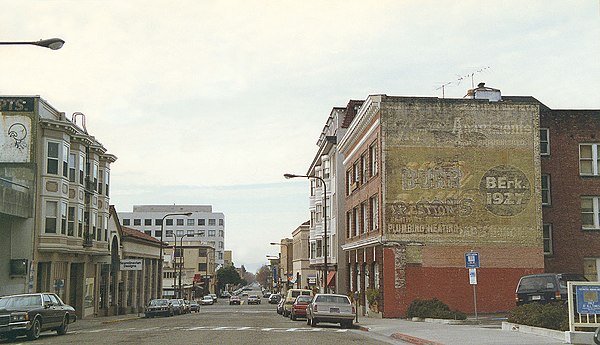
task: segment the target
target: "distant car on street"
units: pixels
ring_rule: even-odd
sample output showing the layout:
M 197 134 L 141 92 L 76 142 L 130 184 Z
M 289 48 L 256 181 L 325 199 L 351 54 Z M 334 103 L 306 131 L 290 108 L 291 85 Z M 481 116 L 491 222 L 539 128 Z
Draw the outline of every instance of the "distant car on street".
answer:
M 191 301 L 190 302 L 190 312 L 199 312 L 200 309 L 199 304 L 197 301 L 193 300 Z
M 173 316 L 174 312 L 173 307 L 168 299 L 152 299 L 148 304 L 145 309 L 145 318 L 152 318 L 156 316 Z
M 316 294 L 306 309 L 307 319 L 307 323 L 313 327 L 316 327 L 319 322 L 336 323 L 340 323 L 341 327 L 346 328 L 351 328 L 355 317 L 355 311 L 349 299 L 346 295 L 334 294 Z
M 268 299 L 268 303 L 271 304 L 277 304 L 281 301 L 282 297 L 280 294 L 271 294 Z
M 261 304 L 261 300 L 259 296 L 257 295 L 249 295 L 247 300 L 247 304 Z
M 173 313 L 176 315 L 180 315 L 185 313 L 184 309 L 185 307 L 183 301 L 180 299 L 171 299 L 170 301 L 170 305 L 171 303 L 173 309 Z
M 229 304 L 232 305 L 236 304 L 239 305 L 241 304 L 241 300 L 239 296 L 234 296 L 236 295 L 229 297 Z
M 218 302 L 218 298 L 216 294 L 209 294 L 209 297 L 210 295 L 213 299 L 213 302 L 216 303 Z
M 263 298 L 269 298 L 271 294 L 269 291 L 265 291 L 264 293 L 263 291 Z
M 213 300 L 212 296 L 208 295 L 206 295 L 201 299 L 200 304 L 203 305 L 212 305 L 214 304 L 214 300 Z
M 74 308 L 66 304 L 54 293 L 34 293 L 32 294 L 24 294 L 5 296 L 0 299 L 0 338 L 6 338 L 13 340 L 20 336 L 25 335 L 30 340 L 35 340 L 39 338 L 41 331 L 54 330 L 60 335 L 66 334 L 68 329 L 69 324 L 77 320 Z

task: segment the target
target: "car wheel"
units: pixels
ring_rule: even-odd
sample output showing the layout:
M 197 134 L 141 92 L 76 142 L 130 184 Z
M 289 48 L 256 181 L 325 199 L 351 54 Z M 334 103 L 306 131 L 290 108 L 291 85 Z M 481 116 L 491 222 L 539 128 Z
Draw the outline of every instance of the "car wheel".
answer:
M 294 313 L 290 313 L 290 318 L 292 321 L 296 321 L 297 319 L 296 315 Z
M 39 319 L 40 318 L 35 318 L 32 325 L 30 329 L 26 334 L 28 339 L 31 340 L 36 340 L 39 338 L 41 330 L 41 323 Z
M 66 334 L 68 330 L 69 320 L 69 315 L 67 314 L 65 314 L 61 325 L 57 330 L 57 334 L 60 335 L 64 335 Z

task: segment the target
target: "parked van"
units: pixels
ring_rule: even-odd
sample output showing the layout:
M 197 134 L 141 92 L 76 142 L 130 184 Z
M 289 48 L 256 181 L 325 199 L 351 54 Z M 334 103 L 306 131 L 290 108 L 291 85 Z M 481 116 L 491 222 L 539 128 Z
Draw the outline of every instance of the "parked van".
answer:
M 313 296 L 313 294 L 312 290 L 304 289 L 289 289 L 286 294 L 284 305 L 283 313 L 282 314 L 283 316 L 288 317 L 289 316 L 291 312 L 291 308 L 296 298 L 297 297 L 301 295 Z
M 583 275 L 579 274 L 553 273 L 546 273 L 544 274 L 539 274 L 523 276 L 518 283 L 515 296 L 517 306 L 529 303 L 546 303 L 554 301 L 567 301 L 567 281 L 588 281 Z

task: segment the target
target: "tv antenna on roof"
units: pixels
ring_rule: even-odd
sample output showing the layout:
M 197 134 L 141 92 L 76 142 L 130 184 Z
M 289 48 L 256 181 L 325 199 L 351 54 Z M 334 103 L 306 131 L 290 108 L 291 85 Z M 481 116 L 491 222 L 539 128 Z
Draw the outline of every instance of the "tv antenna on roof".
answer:
M 443 83 L 440 87 L 436 88 L 436 90 L 442 89 L 442 98 L 445 98 L 445 87 L 452 84 L 452 82 L 447 82 Z
M 489 66 L 485 66 L 465 75 L 457 75 L 457 79 L 453 81 L 447 82 L 443 82 L 441 86 L 438 87 L 434 90 L 442 90 L 442 98 L 445 98 L 445 90 L 446 86 L 456 85 L 456 86 L 460 85 L 463 81 L 468 79 L 469 77 L 471 80 L 471 87 L 474 88 L 474 77 L 475 75 L 483 72 L 492 68 Z

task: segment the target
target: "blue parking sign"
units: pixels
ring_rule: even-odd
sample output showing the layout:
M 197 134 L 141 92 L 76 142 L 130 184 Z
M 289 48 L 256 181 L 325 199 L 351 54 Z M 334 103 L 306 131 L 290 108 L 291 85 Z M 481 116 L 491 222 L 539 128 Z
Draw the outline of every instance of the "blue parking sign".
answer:
M 477 252 L 467 252 L 469 253 L 465 253 L 465 262 L 466 268 L 480 268 L 479 253 Z

